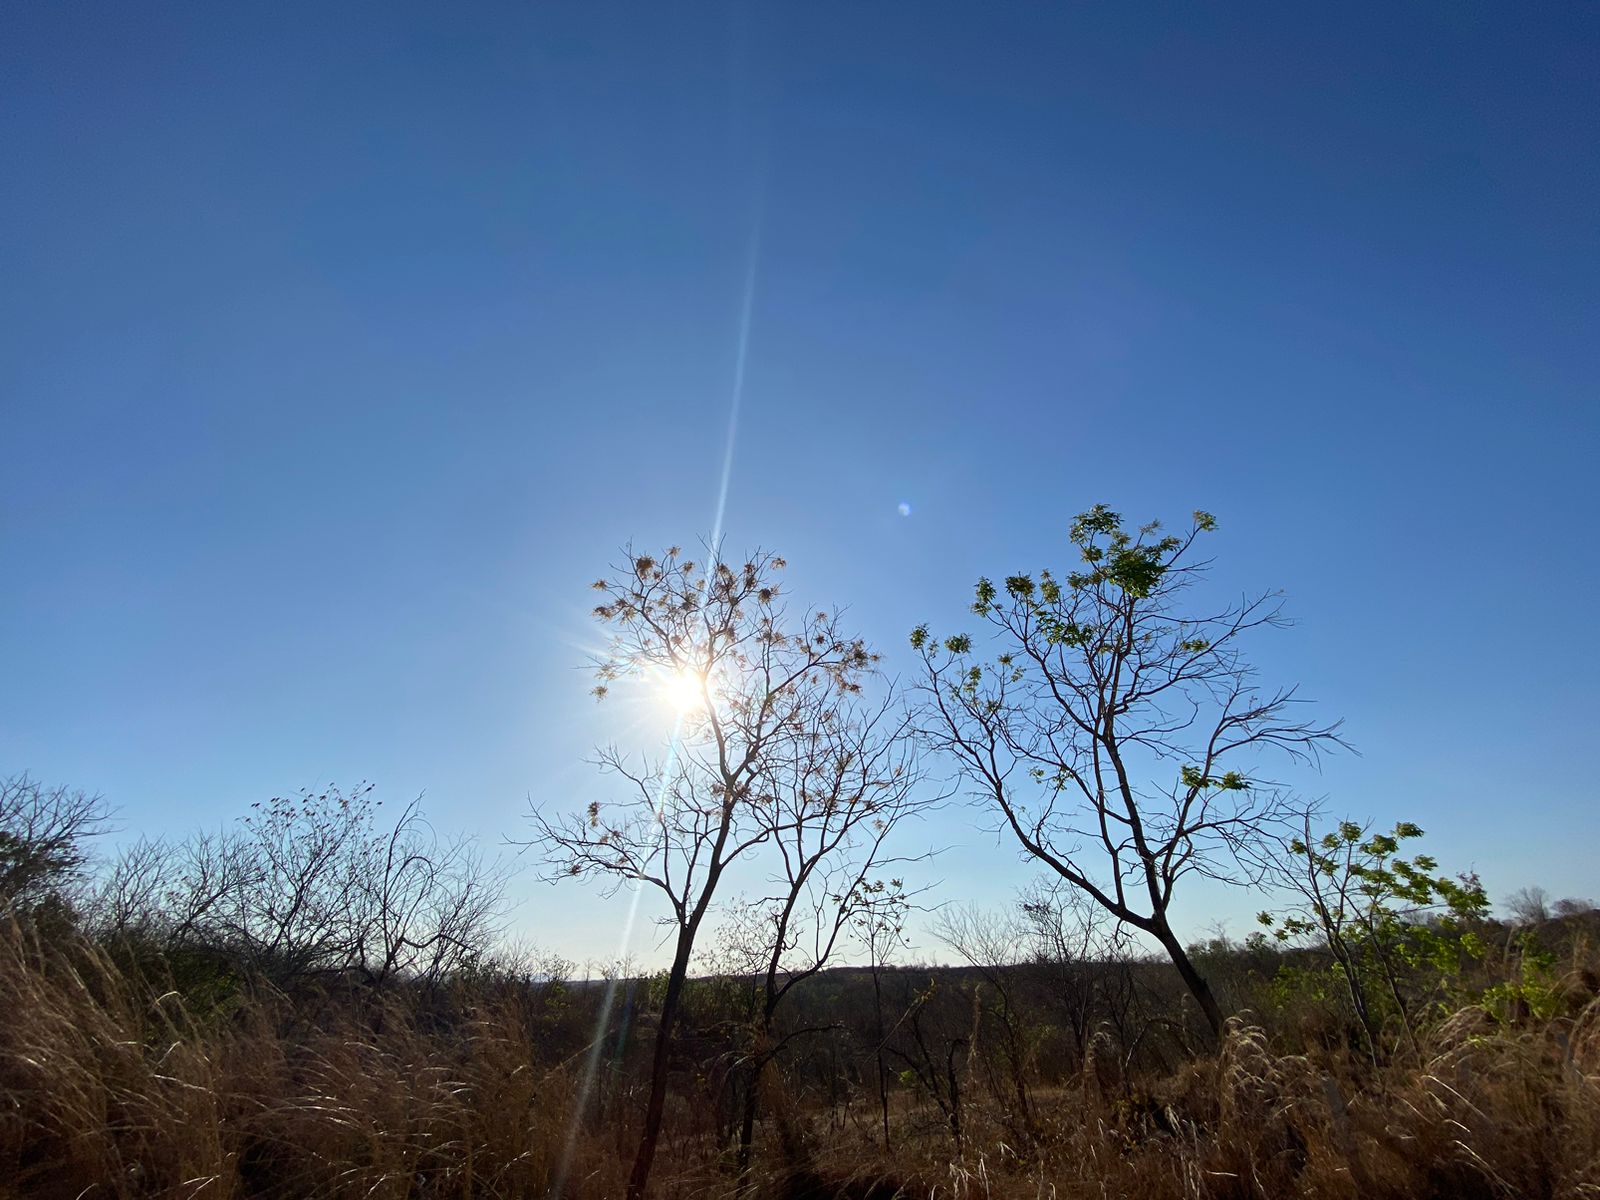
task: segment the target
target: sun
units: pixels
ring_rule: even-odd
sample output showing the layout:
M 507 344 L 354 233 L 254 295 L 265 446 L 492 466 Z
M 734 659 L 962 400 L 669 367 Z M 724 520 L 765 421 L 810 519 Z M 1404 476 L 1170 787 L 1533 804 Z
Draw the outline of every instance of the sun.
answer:
M 713 681 L 707 679 L 702 673 L 690 668 L 683 668 L 665 674 L 662 684 L 662 690 L 667 700 L 681 716 L 701 711 L 707 706 L 708 699 L 714 703 L 715 691 Z

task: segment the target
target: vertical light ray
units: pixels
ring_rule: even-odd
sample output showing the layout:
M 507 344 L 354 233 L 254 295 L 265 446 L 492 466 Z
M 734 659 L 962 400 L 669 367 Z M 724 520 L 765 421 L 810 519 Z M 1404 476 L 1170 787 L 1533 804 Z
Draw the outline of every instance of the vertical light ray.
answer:
M 606 983 L 584 1069 L 583 1078 L 569 1122 L 566 1138 L 549 1195 L 550 1200 L 559 1200 L 563 1195 L 583 1118 L 596 1081 L 607 1030 L 614 1005 L 619 980 L 615 971 Z M 654 807 L 657 820 L 661 818 L 677 757 L 684 717 L 680 713 L 675 722 Z M 622 931 L 615 962 L 619 966 L 625 960 L 636 922 L 644 885 L 636 879 Z
M 711 550 L 714 559 L 720 547 L 737 438 L 738 423 L 744 395 L 752 319 L 764 221 L 764 204 L 758 199 L 755 219 L 753 223 L 748 247 L 745 279 L 740 312 L 727 432 L 711 538 Z
M 728 421 L 709 550 L 709 568 L 714 570 L 719 554 L 745 387 L 752 321 L 764 223 L 764 197 L 759 189 L 749 239 L 737 337 Z M 595 1085 L 619 982 L 615 976 L 607 981 L 586 1059 L 582 1082 L 571 1117 L 563 1149 L 549 1196 L 557 1200 L 563 1195 L 585 1112 Z M 655 805 L 656 818 L 661 818 L 678 756 L 684 716 L 680 711 L 675 723 Z M 625 958 L 637 919 L 644 886 L 636 880 L 619 944 L 618 962 Z

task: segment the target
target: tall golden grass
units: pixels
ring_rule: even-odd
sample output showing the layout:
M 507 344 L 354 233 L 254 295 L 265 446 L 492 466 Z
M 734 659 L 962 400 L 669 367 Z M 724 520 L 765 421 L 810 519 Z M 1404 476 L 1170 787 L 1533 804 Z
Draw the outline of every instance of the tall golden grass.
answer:
M 9 921 L 0 925 L 0 1197 L 307 1197 L 546 1197 L 561 1176 L 571 1198 L 620 1196 L 634 1132 L 630 1098 L 616 1096 L 570 1136 L 569 1117 L 584 1074 L 583 1055 L 553 1064 L 514 988 L 461 988 L 446 1018 L 400 993 L 337 998 L 319 1007 L 269 992 L 241 993 L 200 1013 L 149 973 L 120 966 L 102 947 L 66 938 L 54 944 Z M 1029 1140 L 994 1098 L 970 1103 L 959 1158 L 937 1116 L 900 1105 L 892 1153 L 877 1148 L 871 1121 L 855 1126 L 800 1109 L 786 1115 L 785 1138 L 769 1137 L 747 1194 L 756 1196 L 1217 1198 L 1600 1197 L 1600 1001 L 1590 1000 L 1553 1019 L 1508 1026 L 1480 1008 L 1465 1008 L 1428 1033 L 1422 1056 L 1374 1074 L 1357 1059 L 1291 1052 L 1250 1019 L 1233 1019 L 1219 1050 L 1162 1079 L 1126 1079 L 1108 1052 L 1092 1055 L 1078 1079 L 1035 1089 Z M 732 1197 L 740 1189 L 725 1152 L 696 1131 L 697 1096 L 678 1094 L 655 1195 Z
M 1262 1027 L 1235 1017 L 1216 1056 L 1197 1060 L 1175 1075 L 1133 1091 L 1090 1056 L 1081 1086 L 1046 1092 L 1036 1107 L 1043 1127 L 1036 1146 L 1022 1147 L 1006 1141 L 1007 1123 L 991 1107 L 976 1106 L 968 1113 L 968 1154 L 955 1162 L 932 1140 L 904 1152 L 890 1177 L 870 1158 L 834 1154 L 824 1177 L 857 1181 L 843 1195 L 896 1194 L 860 1190 L 867 1180 L 892 1178 L 903 1195 L 966 1197 L 1111 1197 L 1147 1200 L 1275 1200 L 1279 1197 L 1420 1198 L 1544 1198 L 1568 1200 L 1600 1196 L 1600 1000 L 1593 1000 L 1575 1016 L 1508 1030 L 1480 1008 L 1462 1009 L 1429 1036 L 1424 1060 L 1370 1075 L 1356 1059 L 1334 1062 L 1275 1051 Z
M 540 1196 L 548 1191 L 565 1144 L 564 1118 L 573 1084 L 570 1065 L 538 1070 L 527 1024 L 509 1001 L 471 1003 L 447 1031 L 432 1032 L 402 998 L 375 998 L 340 1015 L 331 1007 L 311 1022 L 283 997 L 260 993 L 204 1015 L 192 1014 L 176 991 L 161 992 L 118 968 L 104 951 L 84 943 L 50 947 L 12 922 L 0 928 L 0 1195 L 51 1197 L 395 1197 Z M 618 1179 L 614 1155 L 590 1138 L 578 1141 L 570 1175 L 596 1194 L 611 1194 Z

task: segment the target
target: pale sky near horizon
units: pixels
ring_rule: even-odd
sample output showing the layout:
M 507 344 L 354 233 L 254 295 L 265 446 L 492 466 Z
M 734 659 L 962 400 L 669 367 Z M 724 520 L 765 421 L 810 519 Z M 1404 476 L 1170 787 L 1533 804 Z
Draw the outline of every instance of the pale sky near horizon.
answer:
M 175 833 L 226 821 L 274 793 L 368 779 L 395 804 L 422 792 L 435 825 L 498 841 L 525 835 L 528 800 L 582 806 L 604 786 L 584 760 L 611 718 L 588 699 L 589 583 L 623 544 L 692 543 L 714 526 L 741 364 L 724 521 L 729 546 L 780 550 L 801 601 L 843 605 L 896 671 L 909 671 L 908 629 L 960 624 L 974 577 L 1063 562 L 1071 515 L 1102 500 L 1137 520 L 1217 513 L 1215 585 L 1232 592 L 1281 587 L 1299 624 L 1257 643 L 1264 681 L 1298 683 L 1360 748 L 1293 782 L 1342 813 L 1419 822 L 1446 869 L 1478 868 L 1496 898 L 1524 884 L 1593 897 L 1600 814 L 1591 762 L 1600 655 L 1593 627 L 1600 329 L 1600 10 L 1592 5 L 593 4 L 0 5 L 0 564 L 0 767 L 105 793 L 130 830 Z M 942 899 L 1001 905 L 1029 873 L 959 806 L 928 823 Z M 521 880 L 518 931 L 578 961 L 612 956 L 625 902 Z M 1258 897 L 1205 893 L 1183 911 L 1190 932 L 1224 918 L 1241 934 Z

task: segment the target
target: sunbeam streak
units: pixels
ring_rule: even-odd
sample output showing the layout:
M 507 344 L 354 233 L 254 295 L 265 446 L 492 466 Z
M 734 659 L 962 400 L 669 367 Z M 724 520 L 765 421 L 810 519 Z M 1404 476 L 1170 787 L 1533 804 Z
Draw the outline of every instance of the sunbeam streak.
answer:
M 764 225 L 764 201 L 758 196 L 749 241 L 736 344 L 728 423 L 709 550 L 713 566 L 719 554 L 745 386 L 753 312 Z M 619 981 L 614 975 L 606 984 L 587 1057 L 583 1077 L 551 1191 L 551 1200 L 560 1200 L 568 1178 L 584 1114 L 595 1085 Z M 711 693 L 710 685 L 697 678 L 681 677 L 668 681 L 665 689 L 677 712 L 655 810 L 659 819 L 676 764 L 684 722 Z M 619 962 L 625 957 L 637 920 L 643 886 L 636 880 L 620 939 L 617 957 Z
M 764 206 L 759 200 L 750 238 L 735 357 L 735 363 L 728 425 L 711 539 L 712 553 L 716 553 L 720 543 L 723 528 L 737 436 L 738 423 L 743 400 L 755 293 L 764 223 Z
M 559 1200 L 563 1195 L 585 1112 L 595 1083 L 619 981 L 615 970 L 606 984 L 587 1057 L 582 1082 L 570 1118 L 562 1153 L 549 1195 L 550 1200 Z M 655 804 L 656 817 L 661 816 L 675 767 L 683 721 L 681 712 L 674 726 Z M 636 880 L 615 958 L 618 966 L 625 960 L 638 913 L 644 885 Z

